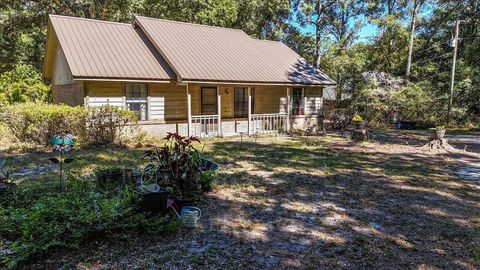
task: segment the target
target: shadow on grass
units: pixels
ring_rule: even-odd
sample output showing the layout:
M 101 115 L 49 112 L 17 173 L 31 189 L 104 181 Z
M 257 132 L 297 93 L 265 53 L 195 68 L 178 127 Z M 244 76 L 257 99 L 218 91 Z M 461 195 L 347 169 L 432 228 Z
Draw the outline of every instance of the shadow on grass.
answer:
M 480 256 L 476 253 L 480 242 L 480 212 L 478 184 L 452 177 L 445 171 L 450 165 L 441 155 L 426 158 L 415 153 L 387 153 L 348 144 L 324 143 L 316 139 L 298 139 L 265 143 L 242 142 L 213 142 L 204 153 L 221 164 L 218 187 L 200 202 L 199 207 L 204 210 L 200 228 L 152 241 L 131 240 L 125 249 L 121 243 L 109 248 L 107 260 L 98 255 L 63 259 L 66 261 L 80 263 L 95 257 L 95 264 L 108 268 L 120 268 L 131 265 L 141 268 L 216 269 L 377 269 L 422 268 L 473 269 L 480 266 Z M 128 153 L 125 159 L 121 150 L 110 162 L 135 162 L 136 153 Z M 60 259 L 54 267 L 63 265 Z M 100 160 L 104 157 L 91 157 Z
M 466 268 L 478 266 L 480 262 L 472 256 L 479 239 L 477 218 L 480 213 L 478 199 L 480 195 L 477 185 L 445 175 L 443 157 L 432 157 L 427 160 L 414 154 L 389 154 L 381 152 L 363 152 L 351 150 L 328 148 L 318 145 L 300 147 L 296 142 L 264 144 L 228 142 L 214 144 L 210 153 L 216 160 L 239 166 L 247 162 L 253 167 L 239 173 L 222 172 L 221 186 L 240 190 L 236 196 L 215 196 L 203 207 L 207 209 L 216 205 L 223 208 L 203 223 L 218 225 L 216 233 L 225 234 L 226 238 L 238 238 L 255 246 L 255 252 L 262 251 L 258 256 L 253 251 L 243 256 L 254 258 L 251 262 L 255 267 L 285 269 L 296 267 L 305 268 L 415 268 L 425 266 L 445 268 Z M 264 177 L 258 177 L 257 171 L 274 172 Z

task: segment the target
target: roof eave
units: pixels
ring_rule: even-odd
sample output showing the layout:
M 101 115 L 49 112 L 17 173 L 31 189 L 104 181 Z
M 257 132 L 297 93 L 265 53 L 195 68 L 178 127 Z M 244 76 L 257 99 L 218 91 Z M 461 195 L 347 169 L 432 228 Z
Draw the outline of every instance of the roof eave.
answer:
M 185 83 L 211 84 L 217 84 L 240 85 L 269 85 L 290 86 L 307 87 L 326 86 L 330 86 L 338 84 L 333 81 L 329 82 L 315 83 L 297 83 L 293 82 L 259 81 L 248 81 L 226 80 L 220 80 L 198 79 L 190 79 L 184 78 L 183 81 Z
M 78 76 L 73 76 L 73 80 L 76 81 L 106 81 L 113 82 L 111 81 L 120 82 L 134 82 L 155 83 L 174 83 L 178 81 L 167 78 L 163 79 L 164 78 L 141 78 L 119 77 L 106 77 L 84 76 L 80 76 L 76 75 Z

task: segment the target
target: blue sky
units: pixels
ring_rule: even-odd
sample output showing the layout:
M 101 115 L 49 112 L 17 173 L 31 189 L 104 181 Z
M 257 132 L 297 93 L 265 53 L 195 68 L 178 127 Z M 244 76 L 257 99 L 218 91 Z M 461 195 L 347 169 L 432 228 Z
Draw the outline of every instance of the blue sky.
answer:
M 370 39 L 378 34 L 378 28 L 376 25 L 369 23 L 366 17 L 362 15 L 357 18 L 351 22 L 351 24 L 355 23 L 355 20 L 360 20 L 362 24 L 362 28 L 360 30 L 358 34 L 357 42 L 369 42 Z M 423 18 L 431 16 L 435 6 L 435 1 L 431 1 L 426 3 L 422 8 L 419 13 L 419 17 L 423 17 Z M 298 27 L 302 33 L 307 34 L 314 35 L 315 29 L 313 25 L 310 25 L 306 27 L 301 27 L 297 24 L 293 23 Z M 407 27 L 410 22 L 410 18 L 406 18 L 403 22 Z
M 374 25 L 370 23 L 365 19 L 367 18 L 361 18 L 362 23 L 362 27 L 359 32 L 358 34 L 359 40 L 367 40 L 367 39 L 375 36 L 378 32 L 378 28 Z M 306 27 L 299 27 L 300 31 L 304 34 L 307 34 L 314 35 L 315 29 L 313 25 L 310 25 Z

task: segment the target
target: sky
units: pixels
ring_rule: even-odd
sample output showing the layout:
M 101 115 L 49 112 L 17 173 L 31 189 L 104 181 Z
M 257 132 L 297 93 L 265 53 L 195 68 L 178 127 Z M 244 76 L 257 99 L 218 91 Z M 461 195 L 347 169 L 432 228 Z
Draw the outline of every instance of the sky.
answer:
M 357 43 L 359 42 L 368 43 L 372 40 L 371 38 L 376 36 L 379 30 L 377 26 L 369 22 L 365 16 L 362 15 L 352 20 L 351 24 L 353 25 L 355 20 L 360 20 L 362 23 L 362 27 L 358 33 Z M 419 17 L 427 17 L 431 16 L 435 6 L 435 1 L 430 1 L 421 8 L 419 13 Z M 314 35 L 315 29 L 313 25 L 310 25 L 306 27 L 302 27 L 297 24 L 293 24 L 296 25 L 303 34 L 307 34 Z M 409 18 L 402 22 L 407 26 L 410 24 Z
M 361 41 L 365 41 L 369 39 L 367 38 L 375 37 L 378 32 L 378 28 L 374 25 L 370 23 L 365 19 L 367 18 L 359 18 L 362 22 L 362 27 L 360 30 L 358 34 L 358 39 Z M 306 27 L 299 27 L 300 31 L 304 34 L 307 34 L 314 35 L 315 31 L 314 25 L 310 25 Z

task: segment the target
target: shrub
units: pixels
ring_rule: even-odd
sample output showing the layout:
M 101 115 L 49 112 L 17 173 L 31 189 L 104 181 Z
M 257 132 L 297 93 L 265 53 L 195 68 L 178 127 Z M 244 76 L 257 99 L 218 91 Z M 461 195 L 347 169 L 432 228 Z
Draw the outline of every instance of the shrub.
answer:
M 86 121 L 87 129 L 86 140 L 89 142 L 99 144 L 111 143 L 119 140 L 126 131 L 129 126 L 135 126 L 137 122 L 138 118 L 136 113 L 131 111 L 126 110 L 119 107 L 111 106 L 105 105 L 107 106 L 91 107 L 87 108 Z
M 120 188 L 104 190 L 97 189 L 94 182 L 81 180 L 77 178 L 69 179 L 67 191 L 62 193 L 54 192 L 55 188 L 51 186 L 35 185 L 30 188 L 18 187 L 16 192 L 20 196 L 13 196 L 11 201 L 2 204 L 0 199 L 0 250 L 5 251 L 0 253 L 0 269 L 17 267 L 18 263 L 27 260 L 33 256 L 42 254 L 54 247 L 61 247 L 74 248 L 83 242 L 94 237 L 105 236 L 112 231 L 123 234 L 135 233 L 140 229 L 144 231 L 154 230 L 158 231 L 171 229 L 168 219 L 155 217 L 148 219 L 137 211 L 138 195 L 129 190 Z M 33 200 L 28 194 L 35 193 Z
M 136 117 L 135 113 L 118 107 L 109 106 L 91 107 L 87 108 L 79 106 L 75 107 L 64 105 L 42 103 L 20 103 L 8 106 L 0 112 L 3 116 L 1 120 L 8 128 L 16 140 L 44 145 L 51 136 L 58 132 L 68 131 L 77 137 L 81 143 L 101 144 L 114 142 L 120 139 L 129 125 L 135 126 L 136 122 Z
M 85 129 L 85 110 L 81 107 L 72 107 L 65 105 L 55 105 L 43 103 L 19 103 L 13 105 L 7 106 L 4 111 L 2 120 L 7 126 L 12 133 L 14 137 L 22 142 L 29 142 L 41 144 L 46 144 L 48 139 L 55 133 L 65 131 L 70 131 L 81 138 Z
M 120 186 L 123 176 L 123 171 L 121 167 L 115 166 L 103 166 L 95 169 L 95 176 L 97 181 L 97 185 L 102 188 L 114 186 Z

